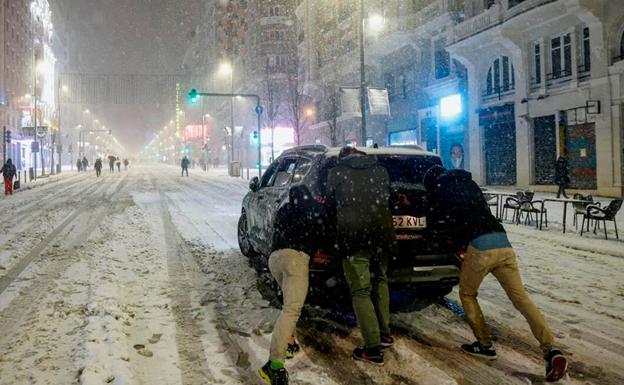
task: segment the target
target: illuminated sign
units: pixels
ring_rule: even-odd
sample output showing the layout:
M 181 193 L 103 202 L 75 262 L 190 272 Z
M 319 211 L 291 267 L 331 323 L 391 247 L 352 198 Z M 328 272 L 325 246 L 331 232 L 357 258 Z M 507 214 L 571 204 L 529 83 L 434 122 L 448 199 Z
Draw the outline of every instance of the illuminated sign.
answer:
M 440 99 L 440 111 L 441 117 L 448 119 L 458 117 L 462 112 L 462 102 L 461 95 L 455 94 Z

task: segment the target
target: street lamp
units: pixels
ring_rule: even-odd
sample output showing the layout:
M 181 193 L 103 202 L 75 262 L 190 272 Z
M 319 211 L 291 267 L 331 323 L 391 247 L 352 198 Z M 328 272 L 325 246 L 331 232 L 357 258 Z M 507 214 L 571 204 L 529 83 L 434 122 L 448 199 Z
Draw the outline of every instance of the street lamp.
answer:
M 229 157 L 230 158 L 228 162 L 229 163 L 234 162 L 234 103 L 233 98 L 230 98 L 230 112 L 231 112 L 230 116 L 231 132 L 232 132 L 231 137 L 231 146 Z M 220 64 L 219 71 L 221 74 L 226 76 L 229 75 L 230 79 L 230 93 L 234 95 L 234 90 L 233 77 L 234 71 L 232 65 L 229 63 L 225 62 Z M 231 167 L 228 163 L 228 167 L 229 168 Z
M 364 0 L 360 0 L 360 21 L 359 26 L 360 60 L 360 98 L 361 120 L 361 135 L 362 145 L 366 146 L 367 139 L 366 128 L 366 91 L 367 87 L 365 69 L 365 40 L 364 36 L 365 30 L 364 31 L 366 23 L 372 31 L 377 32 L 383 28 L 385 21 L 381 15 L 370 15 L 368 22 L 365 18 L 364 4 Z

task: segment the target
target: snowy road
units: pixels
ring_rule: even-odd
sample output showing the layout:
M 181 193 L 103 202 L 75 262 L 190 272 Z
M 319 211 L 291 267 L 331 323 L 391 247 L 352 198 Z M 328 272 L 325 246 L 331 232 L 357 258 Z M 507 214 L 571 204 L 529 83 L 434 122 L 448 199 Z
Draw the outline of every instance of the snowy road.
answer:
M 254 273 L 236 246 L 236 225 L 247 183 L 220 175 L 191 172 L 191 178 L 179 178 L 176 168 L 142 168 L 97 179 L 92 174 L 68 176 L 0 201 L 0 384 L 256 384 L 255 370 L 266 359 L 271 327 L 277 313 L 258 293 Z M 435 303 L 418 312 L 393 316 L 393 326 L 400 337 L 382 369 L 351 361 L 349 352 L 358 341 L 357 331 L 345 338 L 300 326 L 299 332 L 304 352 L 288 364 L 294 384 L 423 384 L 493 385 L 498 384 L 542 384 L 543 368 L 538 349 L 523 319 L 513 308 L 493 279 L 487 278 L 480 295 L 489 324 L 497 338 L 499 360 L 485 363 L 458 352 L 458 346 L 472 338 L 465 322 L 445 307 Z M 581 240 L 574 231 L 561 235 L 556 225 L 544 233 L 524 226 L 507 225 L 511 239 L 518 252 L 525 285 L 550 322 L 563 350 L 571 356 L 570 374 L 563 384 L 619 385 L 624 382 L 624 243 L 591 235 Z

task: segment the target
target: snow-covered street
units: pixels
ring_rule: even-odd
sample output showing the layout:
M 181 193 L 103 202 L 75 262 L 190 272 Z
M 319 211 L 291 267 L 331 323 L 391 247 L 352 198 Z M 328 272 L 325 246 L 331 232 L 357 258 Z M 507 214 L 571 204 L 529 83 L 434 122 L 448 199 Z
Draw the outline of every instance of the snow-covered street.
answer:
M 53 183 L 46 183 L 0 201 L 0 384 L 257 384 L 256 371 L 267 359 L 272 327 L 278 313 L 258 293 L 255 273 L 237 247 L 236 232 L 242 199 L 247 190 L 247 181 L 226 177 L 223 172 L 191 170 L 190 177 L 180 178 L 178 168 L 137 166 L 124 173 L 107 173 L 97 180 L 94 173 L 64 175 Z M 348 338 L 310 327 L 315 324 L 303 320 L 297 332 L 304 351 L 286 364 L 293 384 L 324 385 L 404 384 L 459 385 L 540 384 L 544 382 L 542 357 L 524 319 L 513 307 L 493 277 L 487 277 L 479 297 L 489 325 L 496 338 L 499 360 L 485 363 L 460 352 L 459 345 L 474 339 L 467 324 L 440 301 L 413 312 L 393 315 L 392 324 L 398 339 L 383 368 L 352 361 L 351 350 L 361 340 L 356 329 Z M 541 232 L 530 226 L 505 224 L 518 254 L 525 287 L 551 325 L 562 350 L 570 356 L 570 370 L 562 384 L 623 385 L 624 381 L 624 243 L 610 233 L 608 242 L 592 232 L 581 238 L 568 218 L 568 233 L 560 232 L 561 214 L 552 206 L 550 228 Z M 456 291 L 448 299 L 459 303 Z

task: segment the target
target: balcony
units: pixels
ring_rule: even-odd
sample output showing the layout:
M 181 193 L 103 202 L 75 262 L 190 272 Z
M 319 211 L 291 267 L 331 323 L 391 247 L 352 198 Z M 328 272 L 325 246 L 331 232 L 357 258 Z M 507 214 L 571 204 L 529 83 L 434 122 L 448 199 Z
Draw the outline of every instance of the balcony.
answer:
M 547 74 L 546 79 L 546 85 L 550 87 L 554 87 L 562 85 L 568 83 L 572 80 L 572 73 L 571 69 L 565 69 L 563 70 Z
M 553 2 L 557 0 L 508 0 L 508 8 L 505 15 L 505 21 L 540 6 L 548 4 Z
M 500 3 L 496 3 L 489 8 L 457 25 L 451 30 L 451 44 L 458 42 L 501 24 L 506 21 L 539 7 L 556 1 L 558 0 L 504 0 Z
M 450 43 L 452 44 L 463 40 L 486 30 L 501 24 L 503 20 L 503 14 L 500 4 L 496 4 L 487 10 L 453 27 L 450 36 L 451 36 Z
M 482 92 L 482 97 L 483 101 L 501 100 L 511 96 L 515 94 L 515 85 L 511 85 L 507 87 L 498 87 L 486 90 Z
M 282 24 L 289 25 L 289 17 L 287 16 L 267 16 L 269 17 L 264 17 L 260 19 L 260 24 L 263 26 L 273 25 L 278 24 Z
M 406 14 L 401 15 L 394 17 L 382 34 L 385 35 L 400 31 L 413 31 L 422 28 L 428 24 L 446 16 L 451 20 L 457 20 L 461 11 L 463 2 L 459 0 L 437 0 L 428 5 L 411 10 Z

